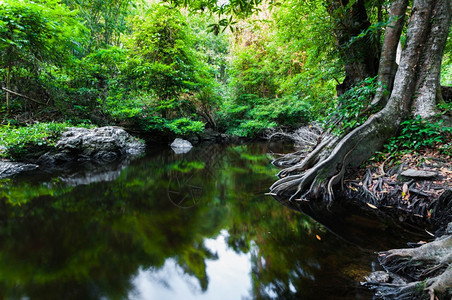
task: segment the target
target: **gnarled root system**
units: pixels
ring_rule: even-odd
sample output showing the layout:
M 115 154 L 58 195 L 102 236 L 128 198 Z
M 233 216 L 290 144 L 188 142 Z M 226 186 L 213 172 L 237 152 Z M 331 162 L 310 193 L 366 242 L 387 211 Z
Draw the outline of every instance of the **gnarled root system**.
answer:
M 348 166 L 355 167 L 361 164 L 364 160 L 368 158 L 383 144 L 385 140 L 391 136 L 401 121 L 396 115 L 384 109 L 367 120 L 367 122 L 349 133 L 342 138 L 334 136 L 328 136 L 302 161 L 279 172 L 280 179 L 270 187 L 271 193 L 280 196 L 289 196 L 291 200 L 307 197 L 312 198 L 317 198 L 324 197 L 327 201 L 332 201 L 334 197 L 333 192 L 333 186 L 341 182 Z M 277 162 L 281 165 L 286 165 L 281 159 Z M 286 159 L 291 160 L 294 158 L 290 156 Z
M 396 249 L 380 253 L 379 258 L 380 262 L 393 278 L 397 279 L 391 283 L 386 283 L 368 282 L 369 285 L 377 290 L 377 293 L 385 299 L 449 299 L 452 295 L 452 234 L 449 230 L 449 234 L 416 248 L 408 249 Z M 448 225 L 452 229 L 452 222 Z

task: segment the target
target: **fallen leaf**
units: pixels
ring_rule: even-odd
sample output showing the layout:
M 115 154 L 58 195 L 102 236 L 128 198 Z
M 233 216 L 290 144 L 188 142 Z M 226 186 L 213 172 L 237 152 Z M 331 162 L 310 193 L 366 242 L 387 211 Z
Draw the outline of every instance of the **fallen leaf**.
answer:
M 316 235 L 316 238 L 319 240 L 321 240 L 321 237 L 318 235 Z
M 441 168 L 440 171 L 444 173 L 452 174 L 452 171 L 447 169 L 448 168 Z
M 410 196 L 408 185 L 405 183 L 403 186 L 402 191 L 402 195 L 404 200 L 408 200 Z
M 409 189 L 407 184 L 405 182 L 403 185 L 402 191 L 402 195 L 405 196 L 408 192 L 409 194 Z
M 426 233 L 434 237 L 434 234 L 430 232 L 425 229 Z
M 374 209 L 376 209 L 378 208 L 374 205 L 370 203 L 366 203 L 368 206 Z

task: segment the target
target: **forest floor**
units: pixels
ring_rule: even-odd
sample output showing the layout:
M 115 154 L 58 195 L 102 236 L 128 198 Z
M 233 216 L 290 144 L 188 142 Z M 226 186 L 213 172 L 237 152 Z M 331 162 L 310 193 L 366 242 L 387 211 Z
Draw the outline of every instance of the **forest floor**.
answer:
M 395 157 L 387 154 L 383 161 L 369 161 L 365 167 L 360 169 L 354 178 L 343 181 L 349 192 L 365 200 L 367 205 L 372 209 L 379 209 L 391 214 L 396 214 L 400 222 L 409 221 L 420 224 L 427 222 L 437 228 L 445 226 L 452 221 L 452 166 L 451 157 L 443 154 L 433 148 L 413 153 L 405 154 Z
M 394 157 L 387 154 L 384 158 L 377 161 L 369 161 L 364 167 L 359 170 L 354 179 L 346 180 L 345 185 L 352 194 L 359 195 L 370 209 L 380 210 L 395 217 L 401 222 L 409 222 L 422 226 L 431 225 L 432 229 L 436 230 L 435 234 L 427 232 L 437 237 L 434 241 L 428 242 L 423 241 L 410 243 L 408 249 L 394 249 L 379 253 L 378 260 L 386 271 L 378 271 L 367 276 L 365 285 L 374 290 L 378 296 L 384 299 L 450 299 L 452 286 L 451 250 L 452 230 L 452 175 L 452 166 L 451 157 L 443 154 L 433 148 L 413 153 L 408 153 Z

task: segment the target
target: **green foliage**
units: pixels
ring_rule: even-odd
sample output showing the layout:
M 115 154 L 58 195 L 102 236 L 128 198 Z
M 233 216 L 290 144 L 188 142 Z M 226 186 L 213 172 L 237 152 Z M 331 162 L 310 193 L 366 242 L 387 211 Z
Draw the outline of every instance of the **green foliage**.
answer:
M 184 17 L 178 10 L 171 9 L 166 6 L 159 4 L 153 4 L 145 16 L 136 16 L 133 20 L 133 33 L 127 40 L 126 44 L 130 51 L 132 56 L 128 66 L 131 77 L 136 80 L 138 88 L 152 88 L 156 93 L 158 98 L 164 101 L 171 101 L 181 96 L 182 93 L 195 89 L 198 83 L 196 80 L 196 57 L 193 49 L 194 41 Z
M 116 96 L 121 98 L 121 73 L 123 66 L 127 60 L 127 50 L 116 47 L 109 47 L 93 51 L 82 59 L 73 61 L 71 68 L 58 73 L 56 75 L 57 80 L 55 84 L 59 90 L 63 91 L 57 98 L 56 105 L 61 112 L 69 118 L 84 119 L 88 119 L 93 117 L 93 115 L 101 115 L 108 97 Z
M 219 124 L 229 132 L 242 136 L 253 136 L 266 129 L 279 126 L 296 127 L 323 116 L 327 108 L 332 105 L 335 83 L 332 78 L 340 75 L 334 50 L 334 41 L 327 34 L 330 30 L 322 16 L 326 9 L 318 3 L 301 5 L 296 1 L 289 1 L 274 10 L 272 14 L 264 8 L 261 14 L 237 25 L 232 45 L 230 75 L 230 99 L 225 100 L 220 107 Z
M 452 102 L 446 102 L 442 103 L 439 103 L 437 106 L 440 111 L 440 114 L 443 115 L 452 115 Z
M 0 81 L 1 85 L 42 102 L 50 102 L 54 96 L 61 92 L 54 89 L 54 74 L 61 68 L 69 64 L 73 58 L 72 54 L 79 49 L 79 42 L 84 32 L 84 27 L 65 6 L 61 5 L 56 0 L 46 1 L 37 1 L 33 2 L 20 0 L 16 1 L 7 0 L 0 3 Z M 13 99 L 13 107 L 22 110 L 29 110 L 33 108 L 34 103 L 14 96 L 9 98 L 7 94 L 7 100 Z M 9 106 L 9 101 L 5 105 Z
M 447 86 L 452 86 L 452 30 L 450 30 L 446 45 L 444 50 L 444 54 L 441 67 L 441 84 Z
M 205 123 L 198 121 L 194 121 L 188 118 L 184 117 L 182 118 L 172 120 L 166 124 L 166 126 L 169 130 L 177 135 L 181 135 L 184 136 L 189 134 L 193 134 L 200 133 L 203 131 Z
M 24 64 L 31 64 L 35 65 L 44 62 L 60 62 L 69 56 L 63 54 L 69 45 L 83 28 L 80 24 L 73 20 L 74 14 L 69 11 L 63 6 L 59 5 L 56 0 L 31 2 L 20 0 L 5 0 L 0 5 L 0 48 L 3 67 L 7 62 L 15 65 Z
M 434 147 L 438 149 L 443 153 L 447 155 L 452 155 L 452 127 L 443 126 L 442 121 L 443 120 L 433 123 L 419 117 L 406 120 L 401 123 L 401 130 L 399 135 L 390 139 L 384 147 L 391 153 L 415 152 L 425 148 L 430 148 Z
M 309 112 L 309 107 L 303 102 L 289 97 L 272 99 L 265 98 L 249 97 L 245 104 L 239 105 L 233 102 L 225 101 L 221 104 L 221 110 L 219 116 L 219 126 L 231 134 L 244 137 L 253 137 L 260 133 L 264 130 L 283 125 L 286 126 L 295 127 L 306 122 L 310 119 Z M 242 99 L 246 99 L 242 94 Z
M 233 32 L 237 23 L 236 19 L 240 19 L 248 17 L 253 14 L 258 12 L 262 9 L 258 6 L 265 1 L 259 0 L 248 1 L 244 0 L 236 0 L 223 2 L 216 0 L 198 0 L 194 1 L 182 0 L 168 0 L 167 2 L 175 6 L 181 6 L 190 8 L 191 11 L 205 13 L 206 9 L 216 15 L 215 22 L 209 25 L 210 31 L 217 35 L 221 32 L 223 33 L 228 28 Z M 276 5 L 274 0 L 270 1 L 270 5 Z
M 91 36 L 88 40 L 84 41 L 86 45 L 86 50 L 89 51 L 94 48 L 97 49 L 119 44 L 121 35 L 127 31 L 127 24 L 126 19 L 132 12 L 135 5 L 134 1 L 130 0 L 62 0 L 71 9 L 76 11 L 78 16 L 85 21 L 85 25 L 88 29 Z
M 98 93 L 98 102 L 103 110 L 119 122 L 133 123 L 144 130 L 157 131 L 179 135 L 187 135 L 201 132 L 207 120 L 203 117 L 212 113 L 210 109 L 216 102 L 216 91 L 213 73 L 205 58 L 196 51 L 195 40 L 191 29 L 186 22 L 186 17 L 179 11 L 160 4 L 152 4 L 145 14 L 137 16 L 132 20 L 132 34 L 125 39 L 125 50 L 113 50 L 120 55 L 114 60 L 103 64 L 111 67 L 99 73 L 97 69 L 92 69 L 96 79 L 92 81 L 96 85 L 96 80 L 106 76 L 99 84 L 107 87 L 107 92 Z M 95 85 L 96 92 L 101 90 Z
M 325 126 L 331 130 L 335 134 L 340 135 L 353 129 L 364 123 L 370 115 L 376 112 L 377 107 L 369 106 L 374 96 L 378 85 L 377 77 L 372 77 L 361 81 L 348 90 L 342 95 L 336 99 L 336 104 L 334 108 L 330 108 L 326 114 L 330 116 L 324 120 Z
M 49 149 L 54 145 L 66 128 L 71 125 L 65 123 L 36 123 L 30 126 L 22 127 L 14 127 L 7 125 L 0 126 L 0 144 L 3 148 L 0 152 L 0 156 L 2 157 L 14 159 L 20 159 L 30 152 L 41 152 Z

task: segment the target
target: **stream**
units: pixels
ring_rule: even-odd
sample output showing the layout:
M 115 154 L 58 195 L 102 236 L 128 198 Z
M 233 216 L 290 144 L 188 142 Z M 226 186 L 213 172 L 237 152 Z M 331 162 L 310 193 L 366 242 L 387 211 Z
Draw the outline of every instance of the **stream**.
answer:
M 226 146 L 216 145 L 196 147 L 186 154 L 176 154 L 170 149 L 150 149 L 145 156 L 136 160 L 103 167 L 79 164 L 47 172 L 36 172 L 0 180 L 0 299 L 275 299 L 372 299 L 373 293 L 360 285 L 365 275 L 378 269 L 377 251 L 405 247 L 407 241 L 418 241 L 420 236 L 371 217 L 360 211 L 346 209 L 326 215 L 322 213 L 323 222 L 319 223 L 309 216 L 289 208 L 265 194 L 276 178 L 277 168 L 270 164 L 275 154 L 291 151 L 291 147 L 268 143 Z

